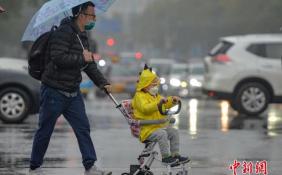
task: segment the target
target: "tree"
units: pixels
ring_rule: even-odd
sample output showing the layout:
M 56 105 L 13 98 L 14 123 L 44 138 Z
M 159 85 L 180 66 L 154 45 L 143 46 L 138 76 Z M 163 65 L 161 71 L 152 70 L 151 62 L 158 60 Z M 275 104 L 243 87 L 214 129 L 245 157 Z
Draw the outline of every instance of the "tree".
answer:
M 27 25 L 33 14 L 39 7 L 44 1 L 45 0 L 24 0 L 26 1 L 18 0 L 0 0 L 0 4 L 4 9 L 5 7 L 6 12 L 0 15 L 0 51 L 1 55 L 0 56 L 5 56 L 26 57 L 21 54 L 25 53 L 21 50 L 21 43 L 20 41 L 23 33 Z
M 208 0 L 210 1 L 202 0 L 159 0 L 147 7 L 144 13 L 133 20 L 132 25 L 132 36 L 139 46 L 148 46 L 156 48 L 161 48 L 162 53 L 166 54 L 177 51 L 184 55 L 193 55 L 195 50 L 201 50 L 200 54 L 204 55 L 217 41 L 219 37 L 230 35 L 237 35 L 253 33 L 278 33 L 281 24 L 280 19 L 282 12 L 282 0 L 276 0 L 267 1 L 263 0 Z

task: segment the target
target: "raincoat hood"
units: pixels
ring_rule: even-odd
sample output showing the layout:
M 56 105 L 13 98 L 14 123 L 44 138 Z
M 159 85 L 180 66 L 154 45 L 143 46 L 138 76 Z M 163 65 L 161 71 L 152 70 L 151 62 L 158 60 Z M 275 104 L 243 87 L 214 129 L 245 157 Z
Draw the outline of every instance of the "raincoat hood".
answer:
M 153 72 L 148 69 L 146 69 L 142 71 L 137 84 L 137 89 L 135 90 L 140 91 L 144 88 L 150 85 L 155 78 L 157 78 L 157 75 L 153 73 Z

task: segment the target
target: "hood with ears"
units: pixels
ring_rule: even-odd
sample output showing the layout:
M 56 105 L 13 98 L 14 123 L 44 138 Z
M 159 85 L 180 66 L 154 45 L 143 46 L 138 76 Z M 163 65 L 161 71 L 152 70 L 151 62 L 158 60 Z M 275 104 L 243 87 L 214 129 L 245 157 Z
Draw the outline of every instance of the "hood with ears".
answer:
M 140 74 L 139 79 L 138 81 L 136 90 L 139 91 L 140 91 L 144 88 L 145 88 L 151 84 L 156 77 L 157 79 L 157 75 L 154 73 L 153 73 L 151 69 L 145 64 L 144 69 Z

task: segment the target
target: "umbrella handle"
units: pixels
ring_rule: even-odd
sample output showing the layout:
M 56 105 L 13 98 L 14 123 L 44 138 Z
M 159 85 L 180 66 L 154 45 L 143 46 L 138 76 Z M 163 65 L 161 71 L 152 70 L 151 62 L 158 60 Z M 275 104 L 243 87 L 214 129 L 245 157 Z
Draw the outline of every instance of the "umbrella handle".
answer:
M 80 38 L 78 34 L 76 34 L 77 37 L 83 50 L 85 50 L 85 49 Z M 82 70 L 86 69 L 88 66 L 88 64 L 85 64 L 87 65 L 80 69 Z
M 85 49 L 80 38 L 78 34 L 76 34 L 77 37 L 83 50 L 85 50 Z

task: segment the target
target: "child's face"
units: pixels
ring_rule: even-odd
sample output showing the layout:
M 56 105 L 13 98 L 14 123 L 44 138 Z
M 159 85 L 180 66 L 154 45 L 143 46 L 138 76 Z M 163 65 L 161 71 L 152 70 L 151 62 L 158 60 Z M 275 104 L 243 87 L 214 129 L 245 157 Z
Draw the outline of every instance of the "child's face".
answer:
M 159 78 L 155 78 L 150 85 L 145 88 L 144 87 L 145 92 L 147 92 L 152 88 L 159 85 L 160 83 L 160 82 Z

